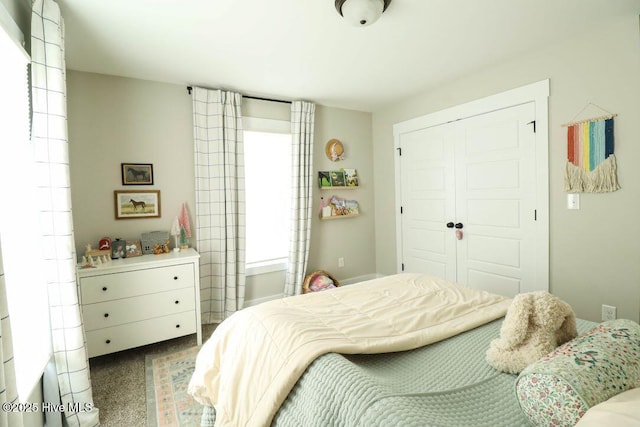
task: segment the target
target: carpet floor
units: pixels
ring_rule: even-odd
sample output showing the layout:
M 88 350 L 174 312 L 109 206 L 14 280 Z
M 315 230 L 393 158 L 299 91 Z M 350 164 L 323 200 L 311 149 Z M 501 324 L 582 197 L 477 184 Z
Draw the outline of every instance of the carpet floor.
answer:
M 196 345 L 196 338 L 195 334 L 107 355 L 95 357 L 89 360 L 94 403 L 99 410 L 101 426 L 106 427 L 145 427 L 147 423 L 145 363 L 146 356 L 161 355 L 190 348 Z M 203 325 L 203 340 L 207 340 L 217 325 Z

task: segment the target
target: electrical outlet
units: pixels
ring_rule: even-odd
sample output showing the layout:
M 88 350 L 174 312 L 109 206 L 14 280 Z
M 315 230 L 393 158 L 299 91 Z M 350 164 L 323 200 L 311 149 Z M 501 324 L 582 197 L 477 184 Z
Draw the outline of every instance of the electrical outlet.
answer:
M 616 318 L 616 311 L 617 311 L 615 306 L 605 305 L 603 303 L 602 307 L 601 318 L 602 316 L 602 321 L 615 320 Z
M 339 268 L 343 268 L 345 266 L 344 262 L 344 258 L 343 257 L 339 257 L 338 260 L 338 266 Z

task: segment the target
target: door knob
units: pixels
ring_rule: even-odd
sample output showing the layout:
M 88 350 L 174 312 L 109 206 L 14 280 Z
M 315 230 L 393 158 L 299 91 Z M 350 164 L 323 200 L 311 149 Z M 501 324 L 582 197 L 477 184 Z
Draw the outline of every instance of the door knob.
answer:
M 453 222 L 449 222 L 446 224 L 447 228 L 452 228 L 454 227 L 454 223 Z
M 456 223 L 455 226 L 456 229 L 461 229 L 463 228 L 463 224 L 461 223 Z

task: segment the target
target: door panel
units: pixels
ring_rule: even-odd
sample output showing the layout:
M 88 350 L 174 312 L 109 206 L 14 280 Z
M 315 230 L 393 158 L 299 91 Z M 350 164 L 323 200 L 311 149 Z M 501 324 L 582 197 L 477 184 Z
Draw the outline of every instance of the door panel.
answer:
M 402 252 L 405 271 L 418 271 L 455 281 L 456 274 L 455 243 L 445 224 L 453 217 L 455 200 L 450 197 L 455 190 L 454 172 L 451 166 L 453 161 L 453 148 L 451 144 L 451 126 L 444 125 L 433 129 L 425 129 L 403 134 L 401 138 L 402 155 L 401 192 L 403 213 L 402 218 Z
M 499 161 L 490 161 L 486 160 L 478 163 L 463 165 L 466 169 L 466 187 L 470 190 L 501 189 L 505 190 L 518 188 L 520 183 L 519 180 L 520 172 L 518 159 L 510 159 Z
M 467 223 L 486 226 L 493 226 L 505 228 L 518 228 L 520 225 L 521 202 L 517 200 L 468 200 L 466 203 L 468 215 L 467 216 Z
M 457 242 L 457 280 L 472 287 L 484 289 L 498 287 L 503 295 L 512 296 L 522 291 L 522 287 L 535 280 L 535 141 L 532 129 L 528 124 L 534 118 L 534 107 L 532 103 L 480 115 L 460 122 L 462 140 L 456 142 L 456 221 L 464 224 L 464 238 Z
M 489 273 L 484 271 L 469 270 L 469 286 L 478 289 L 482 289 L 492 293 L 508 296 L 514 296 L 520 292 L 522 287 L 520 280 L 503 275 Z

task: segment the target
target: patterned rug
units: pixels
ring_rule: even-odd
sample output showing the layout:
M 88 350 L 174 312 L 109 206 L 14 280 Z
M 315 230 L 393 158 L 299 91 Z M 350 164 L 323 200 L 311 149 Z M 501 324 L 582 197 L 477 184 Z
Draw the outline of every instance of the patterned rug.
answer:
M 202 413 L 202 406 L 195 401 L 187 392 L 188 384 L 195 367 L 195 360 L 199 347 L 192 347 L 188 349 L 161 355 L 147 356 L 145 360 L 146 391 L 147 407 L 147 427 L 162 427 L 177 426 L 184 427 L 199 426 Z

